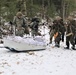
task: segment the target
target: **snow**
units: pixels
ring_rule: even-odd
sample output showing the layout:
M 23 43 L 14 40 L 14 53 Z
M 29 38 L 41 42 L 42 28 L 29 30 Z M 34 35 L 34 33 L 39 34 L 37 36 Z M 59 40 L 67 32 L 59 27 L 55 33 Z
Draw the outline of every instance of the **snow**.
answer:
M 76 51 L 69 50 L 65 50 L 61 48 L 52 48 L 51 45 L 49 45 L 46 50 L 38 51 L 34 51 L 30 52 L 33 54 L 31 54 L 28 52 L 15 53 L 11 52 L 8 50 L 4 48 L 0 48 L 0 75 L 26 75 L 24 74 L 29 75 L 76 75 Z
M 37 51 L 23 52 L 18 53 L 9 51 L 8 49 L 4 48 L 3 49 L 3 44 L 0 45 L 0 75 L 76 75 L 76 51 L 72 50 L 64 50 L 63 46 L 64 48 L 65 44 L 65 41 L 64 43 L 62 42 L 61 41 L 61 46 L 60 48 L 56 48 L 52 45 L 54 45 L 54 41 L 53 44 L 48 45 L 46 50 Z M 45 38 L 48 36 L 50 35 L 46 35 Z M 46 41 L 50 41 L 48 40 L 46 39 Z

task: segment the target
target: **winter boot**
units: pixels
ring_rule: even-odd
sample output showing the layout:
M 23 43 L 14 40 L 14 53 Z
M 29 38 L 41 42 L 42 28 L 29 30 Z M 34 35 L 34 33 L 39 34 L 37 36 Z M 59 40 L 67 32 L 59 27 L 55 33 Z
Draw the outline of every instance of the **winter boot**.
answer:
M 66 47 L 63 48 L 65 49 L 69 49 L 69 43 L 70 42 L 66 41 Z
M 69 47 L 64 47 L 64 49 L 69 49 Z
M 55 43 L 55 47 L 59 47 L 58 48 L 60 47 L 58 43 Z
M 76 50 L 75 47 L 75 46 L 70 47 L 74 50 Z
M 1 39 L 1 44 L 3 44 L 4 43 Z
M 3 44 L 3 42 L 4 41 L 0 40 L 0 44 Z

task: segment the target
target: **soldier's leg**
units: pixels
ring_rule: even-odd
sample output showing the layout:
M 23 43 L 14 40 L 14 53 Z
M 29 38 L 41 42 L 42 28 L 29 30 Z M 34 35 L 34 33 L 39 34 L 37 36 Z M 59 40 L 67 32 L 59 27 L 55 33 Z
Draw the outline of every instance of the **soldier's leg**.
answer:
M 2 32 L 0 32 L 0 43 L 3 43 L 2 38 Z
M 60 46 L 61 34 L 59 32 L 58 35 L 55 39 L 55 45 L 56 47 L 60 47 Z
M 24 32 L 25 34 L 29 34 L 29 28 L 27 27 L 25 27 Z
M 72 44 L 72 48 L 74 51 L 75 47 L 75 43 L 74 36 L 71 36 L 70 43 Z
M 50 35 L 50 43 L 52 43 L 52 39 L 54 35 L 54 30 L 51 30 Z
M 16 31 L 16 36 L 20 36 L 23 37 L 24 33 L 24 29 L 22 28 Z
M 71 44 L 69 44 L 70 38 L 70 36 L 66 36 L 66 45 L 65 49 L 69 49 L 69 45 Z
M 64 33 L 62 33 L 62 42 L 64 42 Z
M 76 43 L 76 36 L 75 38 L 75 45 Z
M 37 35 L 37 32 L 34 30 L 32 30 L 32 35 L 33 37 Z
M 0 39 L 2 39 L 2 32 L 0 30 Z
M 31 33 L 33 37 L 34 35 L 34 30 L 31 30 Z
M 38 30 L 34 30 L 34 35 L 37 36 L 38 34 Z

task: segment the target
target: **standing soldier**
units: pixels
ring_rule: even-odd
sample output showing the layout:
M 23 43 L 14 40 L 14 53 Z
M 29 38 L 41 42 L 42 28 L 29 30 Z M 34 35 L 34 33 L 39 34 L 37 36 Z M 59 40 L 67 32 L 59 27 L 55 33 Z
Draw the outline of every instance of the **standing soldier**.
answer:
M 61 26 L 61 31 L 60 29 L 61 33 L 61 39 L 63 43 L 64 41 L 64 37 L 66 29 L 65 28 L 64 23 L 62 17 L 59 22 Z
M 28 19 L 27 14 L 25 10 L 20 11 L 22 12 L 23 17 L 26 21 L 25 25 L 26 24 L 25 26 L 24 24 L 24 29 L 25 29 L 24 33 L 29 34 L 30 34 L 29 31 L 28 21 L 29 17 Z
M 50 40 L 49 44 L 53 43 L 52 42 L 52 39 L 54 35 L 53 23 L 53 20 L 50 18 L 49 17 L 48 24 L 50 30 L 49 35 L 50 33 Z
M 2 38 L 3 32 L 2 25 L 3 27 L 2 22 L 2 17 L 0 17 L 0 43 L 3 43 Z
M 18 36 L 23 36 L 24 32 L 24 27 L 27 27 L 25 26 L 26 22 L 25 18 L 24 18 L 22 13 L 20 12 L 18 12 L 14 18 L 13 22 L 15 26 L 16 30 L 15 34 Z
M 37 35 L 42 35 L 38 32 L 39 20 L 37 17 L 33 17 L 35 18 L 32 18 L 32 22 L 30 28 L 31 26 L 32 32 L 32 36 Z
M 69 16 L 67 21 L 66 32 L 66 44 L 67 48 L 66 46 L 65 49 L 69 49 L 70 45 L 71 42 L 72 46 L 71 48 L 74 50 L 75 50 L 75 44 L 74 40 L 75 34 L 75 28 L 73 22 L 73 18 L 70 16 Z
M 75 28 L 75 34 L 76 32 L 76 15 L 74 15 L 74 20 L 73 18 L 74 22 L 73 21 Z M 75 45 L 76 43 L 76 33 L 75 35 Z
M 54 34 L 55 43 L 55 46 L 58 47 L 60 47 L 61 33 L 61 26 L 60 21 L 61 17 L 57 16 L 56 15 L 55 21 L 54 19 L 52 28 L 53 29 L 51 37 L 52 35 L 52 38 Z
M 2 18 L 1 16 L 0 18 L 0 40 L 2 37 L 2 29 L 1 31 L 2 25 L 2 20 L 1 22 Z

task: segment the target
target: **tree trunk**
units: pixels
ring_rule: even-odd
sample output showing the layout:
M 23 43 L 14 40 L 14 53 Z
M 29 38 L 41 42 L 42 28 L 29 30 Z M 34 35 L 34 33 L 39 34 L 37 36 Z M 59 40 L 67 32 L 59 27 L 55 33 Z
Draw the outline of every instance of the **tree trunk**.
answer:
M 63 13 L 62 11 L 62 17 L 64 21 L 65 17 L 65 1 L 63 0 L 62 3 L 63 4 L 62 9 Z
M 63 0 L 61 0 L 61 4 L 60 15 L 63 19 L 64 21 L 65 17 L 65 1 Z

